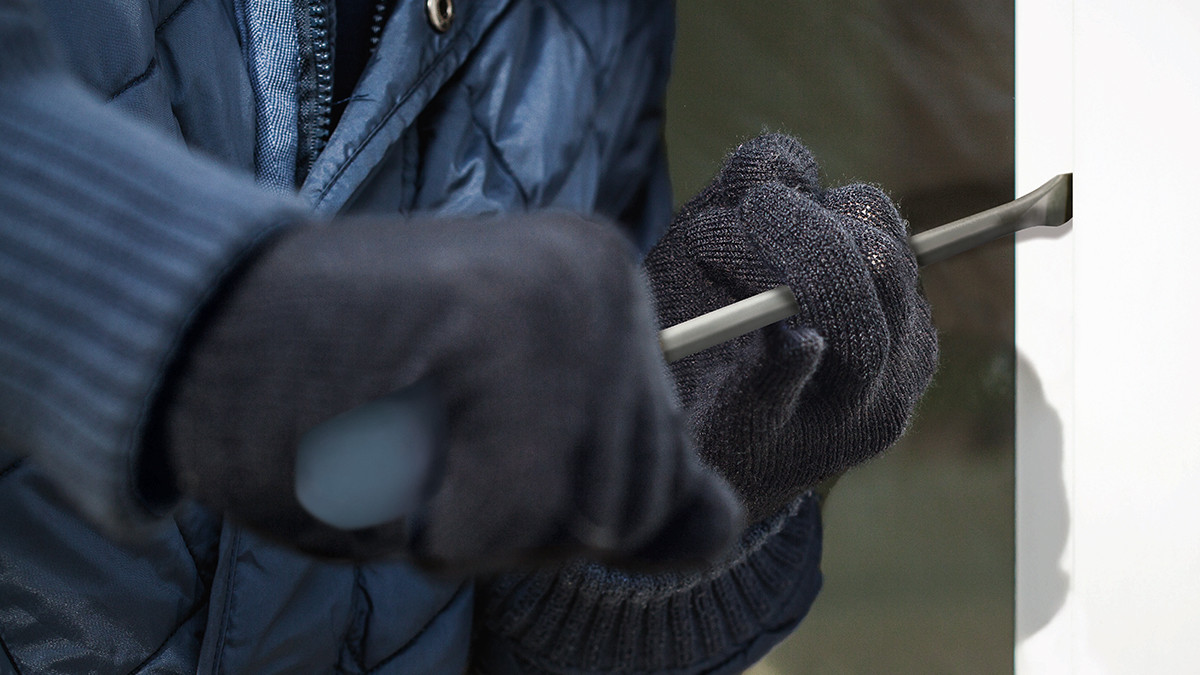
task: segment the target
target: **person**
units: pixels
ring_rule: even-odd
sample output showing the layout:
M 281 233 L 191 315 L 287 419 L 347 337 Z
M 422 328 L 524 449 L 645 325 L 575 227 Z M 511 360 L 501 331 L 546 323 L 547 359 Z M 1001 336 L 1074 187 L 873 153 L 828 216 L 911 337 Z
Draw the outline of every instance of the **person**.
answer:
M 820 586 L 820 519 L 814 485 L 884 450 L 902 431 L 936 363 L 936 341 L 899 214 L 880 190 L 862 185 L 823 190 L 813 157 L 793 138 L 768 134 L 738 147 L 718 176 L 671 221 L 661 130 L 672 30 L 671 2 L 564 0 L 435 0 L 364 6 L 351 0 L 169 0 L 80 3 L 61 0 L 0 0 L 0 570 L 0 664 L 15 672 L 318 672 L 431 673 L 737 672 L 754 662 L 804 618 Z M 295 498 L 296 449 L 309 429 L 356 407 L 414 390 L 430 392 L 444 418 L 445 443 L 421 478 L 420 500 L 403 516 L 377 526 L 346 530 L 316 520 Z M 653 330 L 784 282 L 796 293 L 802 311 L 786 321 L 665 366 Z

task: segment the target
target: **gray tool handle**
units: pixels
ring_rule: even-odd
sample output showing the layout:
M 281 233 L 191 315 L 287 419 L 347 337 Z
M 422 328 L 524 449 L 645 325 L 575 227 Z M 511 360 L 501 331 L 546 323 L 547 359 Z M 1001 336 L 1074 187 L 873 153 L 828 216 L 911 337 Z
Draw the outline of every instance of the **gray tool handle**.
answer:
M 337 528 L 349 530 L 379 525 L 412 513 L 419 504 L 422 488 L 434 464 L 435 452 L 444 440 L 441 417 L 430 392 L 414 389 L 368 404 L 313 429 L 305 436 L 297 457 L 296 494 L 303 507 L 317 519 Z M 1065 224 L 1071 217 L 1071 174 L 1063 174 L 1015 201 L 915 235 L 909 242 L 922 267 L 1027 227 Z M 800 310 L 794 295 L 788 286 L 778 287 L 660 331 L 660 342 L 666 361 L 671 362 L 791 316 Z
M 769 291 L 761 293 L 660 331 L 659 339 L 665 360 L 670 363 L 685 357 L 788 317 L 800 311 L 796 299 L 789 286 L 781 285 Z
M 1036 226 L 1056 226 L 1064 224 L 1071 219 L 1071 174 L 1061 174 L 1029 193 L 1011 202 L 914 235 L 908 240 L 921 266 L 931 264 L 1017 231 Z M 792 315 L 799 310 L 795 297 L 786 285 L 775 288 L 663 330 L 660 334 L 660 343 L 667 361 L 672 362 Z

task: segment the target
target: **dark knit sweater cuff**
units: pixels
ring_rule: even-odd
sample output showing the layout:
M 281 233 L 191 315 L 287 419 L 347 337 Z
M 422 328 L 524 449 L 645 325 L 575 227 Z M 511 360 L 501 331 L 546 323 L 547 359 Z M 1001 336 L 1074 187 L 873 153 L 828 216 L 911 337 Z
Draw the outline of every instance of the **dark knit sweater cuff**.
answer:
M 31 455 L 84 513 L 117 533 L 154 520 L 158 512 L 135 488 L 139 446 L 164 373 L 191 321 L 222 278 L 280 223 L 303 217 L 303 205 L 259 190 L 250 176 L 239 176 L 193 154 L 184 147 L 122 116 L 64 76 L 48 75 L 0 85 L 0 249 L 0 438 L 5 455 Z
M 699 573 L 630 574 L 587 562 L 574 562 L 559 570 L 505 576 L 481 589 L 475 659 L 479 671 L 490 675 L 614 673 L 738 673 L 751 665 L 791 632 L 808 611 L 820 587 L 821 526 L 817 499 L 809 492 L 778 515 L 750 528 L 724 563 Z

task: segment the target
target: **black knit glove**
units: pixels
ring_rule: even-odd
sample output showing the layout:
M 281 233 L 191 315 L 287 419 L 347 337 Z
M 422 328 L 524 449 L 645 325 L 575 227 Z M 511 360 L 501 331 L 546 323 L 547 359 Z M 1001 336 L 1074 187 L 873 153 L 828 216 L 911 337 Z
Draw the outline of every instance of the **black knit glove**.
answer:
M 632 249 L 611 227 L 564 215 L 472 222 L 354 221 L 291 231 L 272 245 L 218 298 L 185 358 L 165 408 L 164 440 L 183 491 L 268 535 L 321 555 L 355 558 L 392 553 L 406 554 L 425 564 L 475 570 L 579 551 L 618 562 L 698 560 L 719 554 L 740 532 L 742 510 L 727 485 L 698 462 L 657 348 L 649 297 L 637 272 Z M 344 532 L 316 521 L 300 507 L 292 491 L 297 443 L 307 430 L 331 417 L 419 381 L 437 391 L 446 413 L 446 439 L 427 482 L 429 493 L 416 514 L 378 526 Z
M 916 261 L 907 245 L 906 226 L 885 194 L 864 184 L 823 191 L 818 184 L 818 168 L 809 151 L 796 140 L 782 135 L 766 135 L 746 143 L 734 152 L 712 184 L 682 209 L 672 226 L 644 261 L 663 328 L 782 284 L 792 287 L 801 309 L 793 318 L 675 362 L 671 368 L 703 460 L 732 482 L 755 521 L 775 513 L 803 491 L 887 449 L 904 431 L 915 404 L 930 380 L 937 360 L 937 342 L 928 306 L 919 289 Z

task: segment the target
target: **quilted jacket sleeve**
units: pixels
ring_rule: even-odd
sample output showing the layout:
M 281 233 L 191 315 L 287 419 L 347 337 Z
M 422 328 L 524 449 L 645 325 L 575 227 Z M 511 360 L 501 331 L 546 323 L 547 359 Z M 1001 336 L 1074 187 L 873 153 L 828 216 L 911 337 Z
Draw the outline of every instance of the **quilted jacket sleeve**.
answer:
M 146 478 L 158 475 L 138 460 L 148 418 L 165 373 L 192 320 L 226 273 L 281 224 L 302 216 L 302 206 L 259 190 L 248 176 L 235 175 L 188 152 L 184 146 L 120 115 L 67 75 L 32 0 L 0 0 L 0 317 L 0 472 L 29 457 L 38 462 L 89 517 L 117 533 L 153 522 L 171 487 Z

